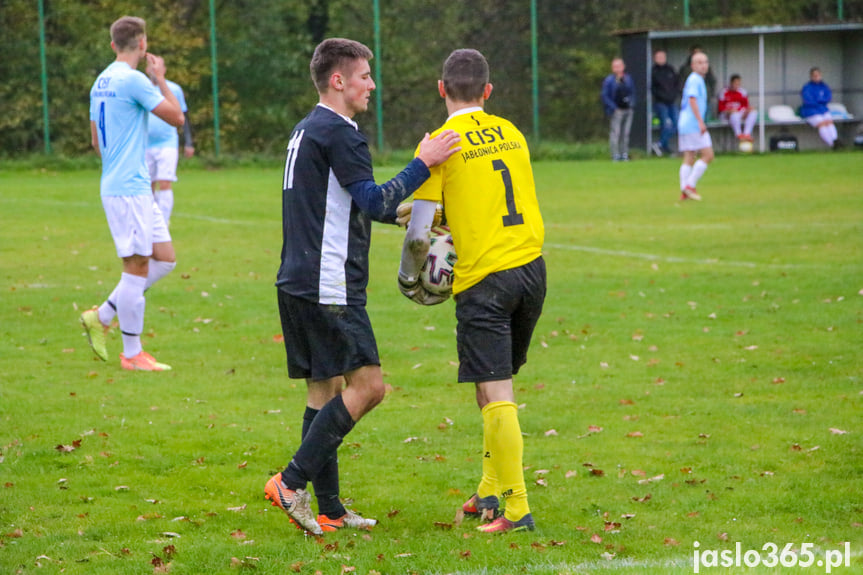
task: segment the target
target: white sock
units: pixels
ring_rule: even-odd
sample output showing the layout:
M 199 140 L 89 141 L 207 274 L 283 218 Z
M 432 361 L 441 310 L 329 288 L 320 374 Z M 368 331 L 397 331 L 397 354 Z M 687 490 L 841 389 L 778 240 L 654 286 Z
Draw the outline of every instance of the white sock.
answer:
M 172 262 L 162 261 L 151 258 L 149 261 L 147 281 L 146 284 L 145 289 L 149 289 L 154 284 L 162 278 L 169 274 L 176 267 L 176 262 Z
M 116 305 L 118 289 L 120 284 L 118 284 L 102 305 L 98 308 L 99 320 L 104 325 L 110 325 L 116 314 Z
M 758 120 L 758 116 L 755 112 L 750 112 L 746 117 L 745 123 L 744 132 L 747 136 L 751 136 L 754 127 Z
M 168 274 L 175 268 L 177 262 L 168 262 L 157 260 L 151 258 L 149 262 L 147 282 L 145 288 L 148 289 L 155 283 Z M 116 315 L 117 296 L 118 284 L 103 304 L 98 309 L 100 322 L 104 325 L 110 325 Z
M 155 200 L 163 216 L 166 226 L 169 226 L 170 218 L 173 208 L 174 202 L 173 189 L 168 189 L 166 190 L 155 190 Z
M 697 183 L 706 171 L 708 164 L 699 158 L 695 163 L 687 180 L 686 185 L 694 189 L 697 187 Z
M 144 294 L 147 278 L 125 273 L 123 273 L 116 290 L 116 301 L 117 311 L 124 347 L 124 354 L 128 359 L 140 353 L 142 349 L 140 339 L 144 324 L 145 299 Z
M 686 183 L 692 171 L 693 167 L 689 164 L 683 163 L 680 168 L 679 174 L 680 184 L 680 188 L 682 192 L 686 185 Z
M 818 130 L 821 138 L 828 146 L 832 146 L 836 138 L 836 130 L 834 124 L 822 125 Z
M 736 137 L 739 137 L 741 134 L 741 116 L 740 112 L 730 113 L 728 118 L 729 122 Z

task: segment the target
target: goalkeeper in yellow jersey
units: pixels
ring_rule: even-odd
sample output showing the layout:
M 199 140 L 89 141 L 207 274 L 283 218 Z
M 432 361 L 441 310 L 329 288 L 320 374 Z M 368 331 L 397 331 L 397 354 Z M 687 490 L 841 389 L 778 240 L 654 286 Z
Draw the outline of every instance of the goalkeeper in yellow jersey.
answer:
M 461 151 L 431 170 L 431 176 L 415 193 L 397 281 L 404 296 L 425 305 L 438 303 L 446 298 L 429 293 L 418 280 L 430 244 L 429 237 L 438 203 L 442 203 L 458 259 L 454 267 L 453 292 L 456 304 L 459 382 L 474 382 L 477 402 L 483 416 L 483 454 L 482 477 L 475 494 L 463 505 L 465 513 L 492 520 L 477 527 L 481 531 L 494 533 L 535 528 L 527 498 L 522 462 L 523 444 L 512 378 L 524 364 L 533 331 L 540 315 L 546 292 L 546 268 L 541 252 L 545 232 L 537 200 L 527 144 L 519 130 L 507 120 L 487 113 L 482 108 L 492 92 L 487 61 L 477 50 L 459 49 L 446 59 L 438 89 L 446 104 L 449 118 L 433 136 L 449 128 L 461 135 Z M 506 502 L 504 514 L 500 514 L 500 499 Z

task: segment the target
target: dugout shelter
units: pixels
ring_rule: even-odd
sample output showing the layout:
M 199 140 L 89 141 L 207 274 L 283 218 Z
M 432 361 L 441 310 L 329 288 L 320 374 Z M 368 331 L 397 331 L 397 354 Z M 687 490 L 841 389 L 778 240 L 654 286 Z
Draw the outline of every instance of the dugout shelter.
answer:
M 635 83 L 639 105 L 634 111 L 631 139 L 631 147 L 642 147 L 649 153 L 653 142 L 658 136 L 658 126 L 654 126 L 650 91 L 653 54 L 658 48 L 667 51 L 669 64 L 678 70 L 687 60 L 692 46 L 698 45 L 707 53 L 716 82 L 717 92 L 726 86 L 730 75 L 736 73 L 741 75 L 752 107 L 759 111 L 759 121 L 753 134 L 757 151 L 768 151 L 770 135 L 790 132 L 799 139 L 801 148 L 821 148 L 816 131 L 794 116 L 770 114 L 789 107 L 796 111 L 801 103 L 800 90 L 809 79 L 809 71 L 813 66 L 821 68 L 825 82 L 831 87 L 833 102 L 843 105 L 847 113 L 833 112 L 841 140 L 848 145 L 863 116 L 863 29 L 862 23 L 838 23 L 834 24 L 794 26 L 757 26 L 748 28 L 616 31 L 621 43 L 621 54 Z M 729 127 L 718 119 L 714 108 L 708 122 L 716 146 L 727 138 Z M 718 94 L 710 94 L 714 106 Z

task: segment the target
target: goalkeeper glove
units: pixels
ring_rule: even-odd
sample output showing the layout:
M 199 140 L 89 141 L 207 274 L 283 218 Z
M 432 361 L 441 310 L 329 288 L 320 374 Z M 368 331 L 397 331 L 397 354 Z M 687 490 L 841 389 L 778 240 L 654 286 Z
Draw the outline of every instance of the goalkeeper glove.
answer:
M 397 225 L 401 227 L 407 228 L 411 219 L 412 209 L 412 202 L 406 202 L 401 204 L 397 207 L 396 220 Z M 432 227 L 436 227 L 440 225 L 443 218 L 443 206 L 437 203 Z
M 401 293 L 416 303 L 423 305 L 436 305 L 448 299 L 449 295 L 439 295 L 429 292 L 421 283 L 418 277 L 407 277 L 400 272 L 398 275 L 398 283 Z

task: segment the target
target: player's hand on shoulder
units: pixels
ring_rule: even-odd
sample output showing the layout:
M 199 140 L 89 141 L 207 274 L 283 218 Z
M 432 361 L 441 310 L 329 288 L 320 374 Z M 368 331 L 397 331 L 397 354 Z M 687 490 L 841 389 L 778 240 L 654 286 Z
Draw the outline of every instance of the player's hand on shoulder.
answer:
M 427 133 L 425 135 L 419 146 L 420 151 L 417 157 L 425 163 L 430 168 L 445 162 L 450 156 L 461 150 L 461 147 L 456 145 L 461 139 L 460 135 L 453 130 L 445 130 L 433 138 Z
M 450 297 L 448 296 L 435 295 L 426 290 L 421 283 L 419 277 L 408 277 L 399 272 L 398 277 L 398 283 L 400 291 L 406 297 L 419 304 L 424 305 L 435 305 L 441 303 Z

